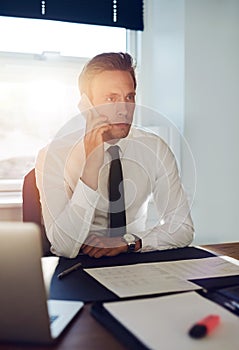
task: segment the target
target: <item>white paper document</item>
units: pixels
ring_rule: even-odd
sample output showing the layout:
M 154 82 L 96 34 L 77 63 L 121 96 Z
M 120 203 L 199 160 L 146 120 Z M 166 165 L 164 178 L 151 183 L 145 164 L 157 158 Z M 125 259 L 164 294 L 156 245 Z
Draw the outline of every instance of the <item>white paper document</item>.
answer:
M 164 270 L 177 276 L 184 279 L 198 279 L 205 278 L 220 277 L 232 275 L 239 275 L 239 266 L 227 260 L 222 257 L 212 257 L 208 258 L 194 259 L 158 263 L 160 269 Z
M 85 271 L 114 293 L 121 297 L 127 297 L 143 295 L 149 295 L 158 293 L 162 293 L 184 291 L 200 289 L 200 287 L 186 280 L 181 279 L 165 271 L 160 269 L 158 264 L 152 263 L 153 264 L 148 263 L 146 264 L 142 264 L 121 266 L 87 269 Z
M 231 263 L 219 257 L 210 257 L 210 258 L 183 260 L 168 262 L 161 262 L 130 265 L 109 267 L 86 269 L 84 270 L 106 287 L 121 297 L 127 297 L 160 293 L 183 291 L 199 289 L 200 287 L 188 281 L 188 280 L 212 277 L 218 277 L 232 275 L 239 275 L 239 266 Z
M 174 350 L 178 349 L 187 350 L 237 350 L 239 347 L 239 340 L 238 336 L 239 328 L 239 318 L 215 303 L 201 296 L 194 292 L 187 292 L 178 294 L 154 298 L 132 300 L 109 303 L 104 303 L 104 307 L 123 325 L 143 343 L 150 349 L 155 350 Z M 197 322 L 210 314 L 215 314 L 220 316 L 220 324 L 208 335 L 200 339 L 193 339 L 188 334 L 189 329 Z

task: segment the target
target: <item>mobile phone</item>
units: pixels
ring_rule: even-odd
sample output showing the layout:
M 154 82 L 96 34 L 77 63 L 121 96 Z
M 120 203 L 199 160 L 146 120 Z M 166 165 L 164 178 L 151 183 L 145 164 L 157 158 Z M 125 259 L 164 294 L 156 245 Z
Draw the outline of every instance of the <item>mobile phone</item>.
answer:
M 84 116 L 86 118 L 89 112 L 93 114 L 95 117 L 99 116 L 99 114 L 98 112 L 91 102 L 88 96 L 84 93 L 85 94 L 82 94 L 79 104 L 78 103 L 78 108 L 79 108 L 81 112 Z

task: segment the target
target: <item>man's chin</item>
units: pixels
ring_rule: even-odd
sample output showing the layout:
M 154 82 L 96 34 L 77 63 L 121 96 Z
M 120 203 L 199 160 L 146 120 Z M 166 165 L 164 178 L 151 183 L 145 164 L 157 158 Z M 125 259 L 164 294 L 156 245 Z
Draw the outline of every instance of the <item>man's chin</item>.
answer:
M 110 132 L 107 133 L 107 135 L 105 135 L 108 140 L 108 141 L 118 139 L 124 138 L 128 136 L 130 129 L 131 125 L 129 124 L 123 123 L 119 123 L 117 124 L 113 124 L 111 129 Z

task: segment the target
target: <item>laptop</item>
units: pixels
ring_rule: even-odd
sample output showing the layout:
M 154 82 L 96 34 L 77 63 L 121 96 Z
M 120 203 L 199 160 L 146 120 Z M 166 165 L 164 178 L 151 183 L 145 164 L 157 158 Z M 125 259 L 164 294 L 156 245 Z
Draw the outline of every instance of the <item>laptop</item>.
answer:
M 0 222 L 0 324 L 0 341 L 8 342 L 21 343 L 50 344 L 58 337 L 83 306 L 83 302 L 77 301 L 47 300 L 46 292 L 42 270 L 41 260 L 42 252 L 40 230 L 37 225 L 32 223 L 12 222 Z

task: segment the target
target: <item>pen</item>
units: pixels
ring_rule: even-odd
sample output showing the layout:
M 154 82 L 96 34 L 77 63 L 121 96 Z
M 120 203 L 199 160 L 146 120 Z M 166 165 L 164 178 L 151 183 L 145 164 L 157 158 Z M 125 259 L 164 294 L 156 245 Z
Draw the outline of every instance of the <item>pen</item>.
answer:
M 81 265 L 82 267 L 82 264 L 80 263 L 78 263 L 74 265 L 58 274 L 57 277 L 57 278 L 61 279 L 65 276 L 72 272 L 73 271 L 77 270 Z
M 216 315 L 210 315 L 202 319 L 192 326 L 192 327 L 189 331 L 189 335 L 193 338 L 199 339 L 207 335 L 213 331 L 218 325 L 220 322 L 220 316 Z

